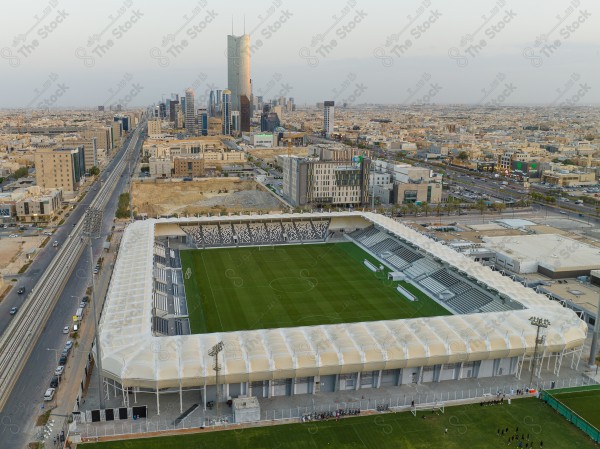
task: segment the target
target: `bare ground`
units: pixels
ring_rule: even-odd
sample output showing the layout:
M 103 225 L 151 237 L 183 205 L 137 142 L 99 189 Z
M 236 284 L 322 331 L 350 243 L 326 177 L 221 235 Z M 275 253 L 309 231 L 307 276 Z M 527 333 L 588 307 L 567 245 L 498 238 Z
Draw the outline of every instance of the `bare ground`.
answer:
M 243 181 L 238 178 L 208 178 L 190 182 L 136 182 L 133 186 L 133 200 L 134 210 L 138 213 L 145 213 L 151 216 L 178 214 L 229 213 L 247 211 L 272 211 L 281 210 L 283 205 L 254 181 Z

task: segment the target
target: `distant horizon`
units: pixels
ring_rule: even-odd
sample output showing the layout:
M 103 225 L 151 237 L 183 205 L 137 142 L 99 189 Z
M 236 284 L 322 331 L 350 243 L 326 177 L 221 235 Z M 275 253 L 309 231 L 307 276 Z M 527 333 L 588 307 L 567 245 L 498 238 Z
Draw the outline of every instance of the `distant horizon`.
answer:
M 36 0 L 12 4 L 9 19 L 0 31 L 0 65 L 3 71 L 0 108 L 107 106 L 127 97 L 126 105 L 150 105 L 173 92 L 182 94 L 187 87 L 193 86 L 202 105 L 207 90 L 227 88 L 227 35 L 250 35 L 252 94 L 270 99 L 280 96 L 293 97 L 301 104 L 311 104 L 328 99 L 353 104 L 405 105 L 426 103 L 445 104 L 534 105 L 600 105 L 600 38 L 600 3 L 581 0 L 533 0 L 524 4 L 503 0 L 475 4 L 464 0 L 439 4 L 434 0 L 408 0 L 399 5 L 383 1 L 343 0 L 326 4 L 317 1 L 259 0 L 251 5 L 237 0 L 219 4 L 210 0 L 180 0 L 175 6 L 154 0 L 109 0 L 99 3 L 81 3 L 70 0 Z

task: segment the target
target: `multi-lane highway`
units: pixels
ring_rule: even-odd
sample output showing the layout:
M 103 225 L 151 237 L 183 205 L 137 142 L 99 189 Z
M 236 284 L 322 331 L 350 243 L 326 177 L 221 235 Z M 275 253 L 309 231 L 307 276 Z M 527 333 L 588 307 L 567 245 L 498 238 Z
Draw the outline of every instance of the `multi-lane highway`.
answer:
M 143 122 L 131 135 L 101 175 L 102 182 L 98 181 L 53 238 L 62 242 L 58 249 L 48 245 L 29 268 L 28 278 L 21 281 L 29 287 L 25 301 L 12 292 L 0 306 L 1 319 L 0 357 L 0 448 L 22 448 L 32 439 L 35 419 L 41 412 L 43 393 L 47 387 L 55 365 L 54 349 L 61 350 L 66 338 L 61 329 L 69 323 L 90 281 L 90 268 L 89 251 L 82 251 L 87 245 L 82 233 L 85 210 L 90 206 L 104 210 L 101 238 L 94 242 L 94 261 L 100 255 L 105 238 L 111 229 L 119 194 L 123 191 L 129 179 L 128 164 L 137 160 L 142 141 L 140 134 Z M 3 317 L 9 314 L 2 312 L 16 302 L 21 302 L 19 312 L 7 322 Z

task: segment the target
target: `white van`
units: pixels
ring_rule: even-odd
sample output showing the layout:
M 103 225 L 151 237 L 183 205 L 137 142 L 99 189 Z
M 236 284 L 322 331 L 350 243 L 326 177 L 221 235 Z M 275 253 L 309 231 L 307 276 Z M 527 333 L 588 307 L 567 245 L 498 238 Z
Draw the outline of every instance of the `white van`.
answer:
M 78 308 L 76 312 L 76 316 L 78 321 L 80 321 L 82 320 L 83 312 L 83 308 Z

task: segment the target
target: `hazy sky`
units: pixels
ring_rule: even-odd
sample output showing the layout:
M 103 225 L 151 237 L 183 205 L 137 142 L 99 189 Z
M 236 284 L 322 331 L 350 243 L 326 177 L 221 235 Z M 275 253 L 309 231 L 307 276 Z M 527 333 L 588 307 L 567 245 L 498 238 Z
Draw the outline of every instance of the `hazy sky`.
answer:
M 439 0 L 403 1 L 363 0 L 305 1 L 127 0 L 32 0 L 11 2 L 11 12 L 2 16 L 0 30 L 1 108 L 92 106 L 120 103 L 131 106 L 147 105 L 192 85 L 201 102 L 210 88 L 227 88 L 226 37 L 234 27 L 234 34 L 243 34 L 244 26 L 252 41 L 251 69 L 254 95 L 294 97 L 299 105 L 330 99 L 351 103 L 461 103 L 586 105 L 600 103 L 600 2 L 591 0 L 479 1 Z

